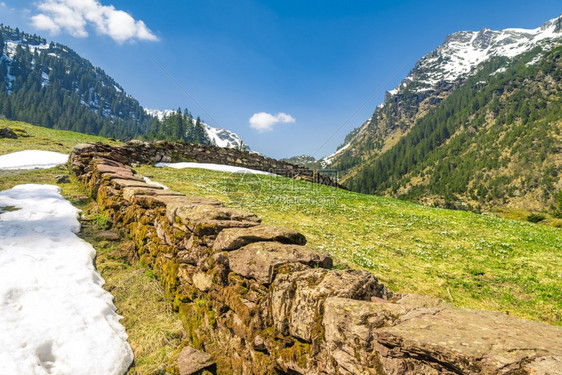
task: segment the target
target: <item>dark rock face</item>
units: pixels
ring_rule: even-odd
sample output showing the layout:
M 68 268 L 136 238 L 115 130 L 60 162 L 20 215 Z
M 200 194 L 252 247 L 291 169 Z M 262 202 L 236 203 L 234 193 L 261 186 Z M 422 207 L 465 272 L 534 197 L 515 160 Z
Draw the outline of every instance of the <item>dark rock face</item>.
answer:
M 147 184 L 126 165 L 131 155 L 130 150 L 97 144 L 76 146 L 70 158 L 69 168 L 102 209 L 116 230 L 131 238 L 131 261 L 141 260 L 158 275 L 174 308 L 179 311 L 195 348 L 184 348 L 178 359 L 178 371 L 181 375 L 216 371 L 237 374 L 424 374 L 559 374 L 562 361 L 562 328 L 526 321 L 502 314 L 454 308 L 437 299 L 411 294 L 393 294 L 370 273 L 365 271 L 332 269 L 332 258 L 305 245 L 306 238 L 292 229 L 264 226 L 252 213 L 230 209 L 213 199 L 187 196 Z M 152 147 L 136 142 L 135 147 Z
M 70 181 L 69 177 L 66 175 L 58 175 L 54 177 L 56 178 L 55 179 L 56 183 L 62 184 L 65 183 L 69 183 Z
M 16 139 L 18 138 L 16 133 L 10 128 L 9 127 L 5 127 L 0 129 L 0 138 L 5 138 Z

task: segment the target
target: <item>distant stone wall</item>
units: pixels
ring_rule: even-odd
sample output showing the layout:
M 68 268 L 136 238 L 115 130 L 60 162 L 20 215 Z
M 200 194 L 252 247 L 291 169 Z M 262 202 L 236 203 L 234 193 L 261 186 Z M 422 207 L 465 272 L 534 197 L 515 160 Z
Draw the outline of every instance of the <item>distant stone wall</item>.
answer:
M 187 161 L 220 164 L 243 167 L 273 173 L 285 177 L 299 179 L 330 186 L 346 189 L 331 177 L 305 167 L 290 163 L 269 158 L 256 153 L 229 148 L 183 143 L 162 141 L 153 143 L 138 141 L 132 141 L 119 148 L 127 163 L 135 163 L 183 162 Z
M 165 287 L 169 299 L 184 322 L 191 346 L 210 354 L 221 374 L 554 374 L 562 368 L 562 328 L 496 313 L 457 309 L 435 299 L 412 294 L 393 294 L 368 271 L 332 268 L 332 259 L 326 254 L 306 246 L 306 238 L 294 230 L 263 225 L 258 217 L 248 212 L 228 208 L 216 200 L 185 195 L 149 185 L 123 163 L 130 161 L 123 149 L 99 144 L 76 145 L 69 161 L 69 168 L 86 190 L 112 220 L 115 229 L 131 241 L 130 256 L 154 270 Z M 181 358 L 179 374 L 195 373 L 188 369 L 189 358 Z M 182 351 L 188 357 L 195 352 L 191 349 Z

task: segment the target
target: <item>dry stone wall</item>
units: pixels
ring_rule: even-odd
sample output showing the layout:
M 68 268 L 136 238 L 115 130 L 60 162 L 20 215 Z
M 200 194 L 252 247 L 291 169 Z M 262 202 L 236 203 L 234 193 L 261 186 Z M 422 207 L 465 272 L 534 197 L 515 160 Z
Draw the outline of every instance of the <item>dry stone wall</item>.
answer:
M 192 162 L 223 164 L 248 168 L 273 173 L 285 177 L 298 179 L 346 189 L 335 180 L 326 175 L 329 171 L 323 171 L 326 173 L 319 173 L 308 168 L 294 164 L 269 158 L 256 153 L 235 149 L 185 143 L 160 141 L 155 143 L 150 143 L 139 141 L 132 141 L 119 148 L 129 163 Z
M 217 200 L 185 195 L 146 184 L 126 163 L 144 159 L 140 154 L 131 159 L 130 149 L 95 144 L 75 146 L 68 167 L 112 221 L 115 229 L 130 240 L 130 256 L 154 270 L 165 287 L 168 297 L 185 324 L 190 346 L 210 354 L 211 358 L 191 349 L 184 349 L 176 371 L 181 374 L 191 374 L 205 367 L 223 374 L 559 374 L 562 363 L 562 329 L 537 322 L 527 321 L 496 313 L 457 309 L 435 299 L 412 294 L 393 294 L 368 271 L 332 268 L 332 259 L 326 254 L 306 246 L 306 238 L 294 230 L 263 225 L 258 217 L 248 212 L 227 208 Z

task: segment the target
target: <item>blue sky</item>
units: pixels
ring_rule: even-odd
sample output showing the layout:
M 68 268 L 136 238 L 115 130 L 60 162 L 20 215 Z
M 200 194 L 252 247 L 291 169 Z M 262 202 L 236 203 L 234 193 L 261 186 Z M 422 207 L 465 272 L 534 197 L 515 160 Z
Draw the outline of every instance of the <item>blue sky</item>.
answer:
M 276 158 L 307 154 L 319 157 L 332 153 L 348 133 L 370 117 L 375 107 L 382 102 L 385 91 L 394 88 L 408 73 L 415 61 L 442 43 L 447 35 L 459 30 L 500 29 L 510 27 L 534 28 L 562 13 L 561 1 L 383 1 L 281 0 L 277 1 L 227 0 L 184 1 L 108 0 L 80 0 L 91 5 L 91 13 L 83 19 L 74 19 L 72 14 L 57 20 L 54 15 L 73 0 L 0 0 L 0 22 L 69 46 L 107 72 L 146 108 L 164 109 L 186 107 L 211 125 L 236 131 L 254 150 Z M 184 88 L 197 102 L 185 94 Z M 254 128 L 249 122 L 253 116 Z M 166 70 L 173 80 L 160 67 Z

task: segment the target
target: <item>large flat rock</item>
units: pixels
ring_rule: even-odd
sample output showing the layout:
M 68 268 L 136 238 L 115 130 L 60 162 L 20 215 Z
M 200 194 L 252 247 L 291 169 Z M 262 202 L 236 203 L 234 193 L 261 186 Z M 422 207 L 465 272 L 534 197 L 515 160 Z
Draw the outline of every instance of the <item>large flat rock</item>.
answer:
M 115 178 L 111 180 L 111 183 L 115 186 L 121 189 L 125 188 L 126 187 L 133 188 L 135 187 L 140 188 L 144 188 L 163 189 L 160 187 L 156 186 L 147 184 L 146 182 L 137 180 L 131 180 L 125 179 Z
M 202 197 L 192 196 L 184 196 L 181 200 L 177 200 L 171 201 L 166 204 L 166 215 L 171 224 L 176 222 L 176 214 L 179 208 L 184 207 L 191 207 L 192 209 L 197 206 L 202 205 L 218 207 L 225 207 L 220 201 L 215 199 Z M 181 220 L 181 216 L 177 218 Z
M 191 232 L 198 235 L 215 235 L 225 228 L 244 228 L 257 225 L 262 221 L 255 215 L 245 211 L 226 208 L 221 205 L 190 204 L 178 206 L 175 212 L 175 218 L 181 222 Z
M 270 284 L 273 280 L 275 276 L 277 267 L 289 263 L 300 263 L 309 266 L 327 268 L 332 266 L 332 259 L 328 256 L 317 251 L 300 245 L 288 245 L 271 242 L 257 242 L 246 246 L 238 250 L 233 251 L 228 254 L 230 267 L 232 271 L 248 278 L 254 279 L 263 284 Z
M 562 328 L 536 322 L 519 319 L 499 313 L 454 308 L 436 299 L 412 295 L 407 295 L 395 302 L 381 301 L 370 302 L 331 297 L 326 300 L 323 321 L 326 341 L 325 346 L 337 365 L 337 372 L 345 374 L 365 373 L 370 374 L 378 373 L 370 370 L 366 364 L 376 362 L 384 374 L 392 375 L 407 374 L 560 374 L 560 364 L 562 360 Z
M 148 185 L 145 187 L 125 187 L 122 189 L 123 193 L 123 198 L 129 202 L 133 201 L 135 196 L 147 196 L 170 197 L 184 197 L 181 193 L 169 190 L 164 190 L 160 188 Z
M 220 232 L 214 243 L 214 250 L 219 251 L 228 251 L 235 250 L 254 242 L 273 241 L 287 244 L 306 245 L 306 238 L 300 233 L 287 228 L 261 225 L 243 229 L 226 229 Z

